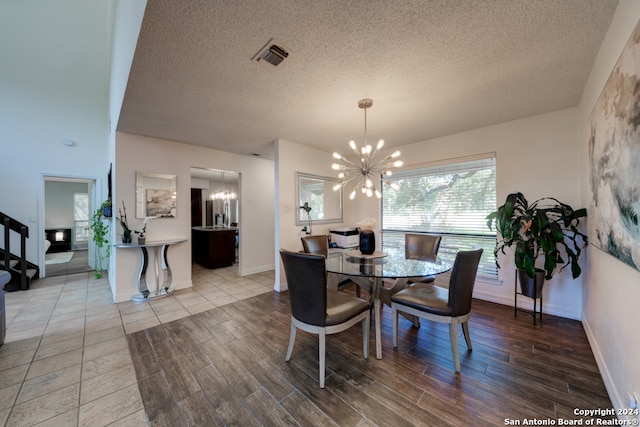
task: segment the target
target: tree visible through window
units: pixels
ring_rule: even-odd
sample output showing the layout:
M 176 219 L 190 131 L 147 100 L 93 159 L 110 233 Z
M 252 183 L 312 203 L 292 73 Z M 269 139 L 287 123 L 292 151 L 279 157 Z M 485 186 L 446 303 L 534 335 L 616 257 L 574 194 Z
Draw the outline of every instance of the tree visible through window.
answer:
M 397 172 L 388 180 L 398 182 L 400 187 L 396 191 L 386 185 L 383 192 L 381 221 L 382 229 L 382 242 L 385 247 L 404 247 L 404 233 L 409 232 L 439 234 L 443 236 L 439 252 L 440 256 L 445 259 L 453 260 L 458 250 L 467 250 L 478 246 L 484 249 L 478 276 L 495 279 L 497 274 L 493 252 L 495 245 L 495 232 L 487 227 L 486 216 L 496 209 L 496 182 L 495 157 L 492 157 Z
M 74 193 L 74 242 L 88 242 L 89 236 L 89 198 L 87 193 Z

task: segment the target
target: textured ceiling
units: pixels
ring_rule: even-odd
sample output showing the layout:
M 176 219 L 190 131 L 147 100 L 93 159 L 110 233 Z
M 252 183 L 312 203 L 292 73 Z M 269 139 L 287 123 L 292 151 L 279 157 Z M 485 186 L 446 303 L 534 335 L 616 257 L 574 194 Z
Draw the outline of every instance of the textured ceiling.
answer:
M 364 132 L 363 110 L 357 107 L 359 99 L 370 98 L 375 102 L 367 112 L 368 140 L 386 139 L 388 148 L 569 107 L 578 103 L 596 55 L 613 16 L 618 0 L 378 0 L 269 0 L 241 1 L 217 0 L 148 0 L 118 126 L 121 131 L 175 140 L 242 154 L 257 153 L 271 158 L 273 139 L 282 138 L 331 151 L 344 151 L 349 138 L 361 144 Z M 288 58 L 278 66 L 250 60 L 271 38 L 289 52 Z

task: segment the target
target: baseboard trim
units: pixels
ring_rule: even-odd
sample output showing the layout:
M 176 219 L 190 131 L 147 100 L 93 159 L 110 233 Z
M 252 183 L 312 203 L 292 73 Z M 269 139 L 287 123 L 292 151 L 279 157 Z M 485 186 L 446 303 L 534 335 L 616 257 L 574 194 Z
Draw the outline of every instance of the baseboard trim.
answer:
M 255 274 L 267 271 L 274 270 L 275 268 L 274 263 L 269 265 L 257 266 L 257 267 L 242 269 L 243 270 L 238 269 L 238 275 L 241 276 L 245 276 L 253 274 Z
M 601 352 L 587 318 L 581 321 L 591 348 L 606 389 L 610 399 L 614 408 L 627 408 L 627 403 L 621 396 L 616 387 L 604 358 Z
M 582 321 L 582 313 L 567 311 L 565 307 L 556 306 L 545 302 L 543 306 L 543 316 L 547 314 L 579 321 Z M 513 297 L 507 297 L 500 295 L 493 294 L 475 290 L 473 296 L 473 297 L 478 299 L 512 307 L 514 306 L 514 301 Z M 533 310 L 533 302 L 530 298 L 522 297 L 518 302 L 518 307 L 528 310 Z

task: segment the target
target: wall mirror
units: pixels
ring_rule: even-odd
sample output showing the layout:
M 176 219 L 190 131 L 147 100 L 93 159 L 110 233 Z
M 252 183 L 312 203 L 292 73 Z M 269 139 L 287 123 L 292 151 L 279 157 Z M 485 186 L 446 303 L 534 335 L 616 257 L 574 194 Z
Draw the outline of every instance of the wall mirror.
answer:
M 325 177 L 296 172 L 296 184 L 297 204 L 296 225 L 307 225 L 307 214 L 303 209 L 299 209 L 306 201 L 312 208 L 309 213 L 313 222 L 318 223 L 330 223 L 343 221 L 342 188 L 334 192 L 333 187 L 342 181 L 335 178 Z
M 154 173 L 136 172 L 136 218 L 151 218 L 172 217 L 176 217 L 176 175 L 171 175 Z

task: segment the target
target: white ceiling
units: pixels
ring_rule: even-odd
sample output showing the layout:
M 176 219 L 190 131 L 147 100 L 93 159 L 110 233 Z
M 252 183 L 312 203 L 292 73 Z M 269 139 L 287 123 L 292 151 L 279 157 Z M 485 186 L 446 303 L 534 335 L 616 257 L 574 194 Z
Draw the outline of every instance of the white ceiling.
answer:
M 364 115 L 357 105 L 360 99 L 371 98 L 375 104 L 366 112 L 369 142 L 384 137 L 389 148 L 577 105 L 596 55 L 613 15 L 618 0 L 282 0 L 259 1 L 197 0 L 148 0 L 118 127 L 121 131 L 180 141 L 241 154 L 272 156 L 272 140 L 280 138 L 345 154 L 349 138 L 361 144 L 364 133 Z M 288 58 L 277 67 L 250 59 L 272 38 L 289 52 Z

